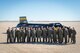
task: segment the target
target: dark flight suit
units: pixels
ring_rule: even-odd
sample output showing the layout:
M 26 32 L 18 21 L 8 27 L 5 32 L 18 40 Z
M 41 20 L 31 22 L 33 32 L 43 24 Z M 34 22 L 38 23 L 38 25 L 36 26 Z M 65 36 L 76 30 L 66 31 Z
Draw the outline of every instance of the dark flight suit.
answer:
M 50 29 L 48 29 L 47 33 L 48 31 L 48 42 L 52 42 L 51 41 L 52 36 L 51 38 L 52 30 Z
M 74 45 L 76 42 L 76 31 L 74 30 L 72 30 L 71 41 Z
M 28 30 L 25 30 L 25 42 L 28 42 L 26 41 Z
M 67 40 L 68 30 L 66 29 L 65 28 L 64 33 L 65 44 L 67 44 Z
M 17 38 L 17 42 L 19 42 L 19 37 L 20 31 L 19 30 L 15 30 L 15 43 Z
M 71 28 L 68 28 L 68 34 L 69 32 L 68 38 L 68 42 L 69 42 L 71 38 L 72 30 Z
M 35 42 L 36 38 L 36 30 L 34 29 L 31 30 L 32 38 L 32 42 Z
M 46 42 L 48 42 L 48 26 L 46 29 Z
M 44 28 L 42 32 L 43 42 L 47 42 L 47 30 L 45 29 Z
M 33 34 L 33 29 L 31 27 L 30 29 L 30 42 L 33 42 L 32 37 L 33 39 L 33 35 L 32 32 Z
M 15 36 L 13 28 L 11 31 L 11 42 L 14 42 L 15 40 Z
M 18 42 L 21 43 L 21 32 L 22 31 L 18 30 Z
M 60 29 L 58 31 L 58 39 L 59 43 L 62 43 L 63 41 L 63 31 L 64 30 Z
M 21 33 L 22 41 L 24 44 L 25 40 L 25 32 L 22 28 Z
M 52 32 L 53 36 L 53 42 L 56 43 L 57 43 L 56 31 L 54 28 Z
M 42 31 L 38 29 L 36 30 L 37 42 L 40 40 L 41 43 L 41 39 Z
M 18 31 L 18 42 L 21 43 L 22 41 L 22 33 L 20 28 Z
M 15 43 L 17 39 L 17 29 L 15 29 Z
M 27 34 L 27 42 L 31 42 L 30 41 L 31 30 L 28 29 L 26 32 Z
M 64 32 L 65 30 L 65 28 L 62 28 L 63 32 L 63 38 L 65 38 Z
M 11 41 L 11 30 L 9 28 L 7 31 L 7 43 L 10 43 Z

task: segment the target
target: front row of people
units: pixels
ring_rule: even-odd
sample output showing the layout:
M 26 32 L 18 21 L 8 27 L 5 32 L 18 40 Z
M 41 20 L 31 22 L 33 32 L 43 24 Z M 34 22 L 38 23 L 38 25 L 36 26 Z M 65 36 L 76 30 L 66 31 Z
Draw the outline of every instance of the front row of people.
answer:
M 76 32 L 73 26 L 73 28 L 68 27 L 70 28 L 62 27 L 64 28 L 58 27 L 49 27 L 45 28 L 45 27 L 38 28 L 26 27 L 27 28 L 23 27 L 19 27 L 21 28 L 8 28 L 7 31 L 7 43 L 12 43 L 16 42 L 20 43 L 29 42 L 41 42 L 45 43 L 43 42 L 48 43 L 57 43 L 61 44 L 66 43 L 64 44 L 71 43 L 75 44 L 76 42 Z

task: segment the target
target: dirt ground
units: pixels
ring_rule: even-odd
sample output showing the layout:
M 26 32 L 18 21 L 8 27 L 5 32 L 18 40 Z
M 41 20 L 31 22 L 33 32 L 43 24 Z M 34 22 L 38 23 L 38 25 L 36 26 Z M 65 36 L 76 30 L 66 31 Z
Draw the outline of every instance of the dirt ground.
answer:
M 0 22 L 0 53 L 80 53 L 80 22 L 59 22 L 62 23 L 64 25 L 74 27 L 75 28 L 77 32 L 76 39 L 76 44 L 60 45 L 54 44 L 56 45 L 50 44 L 38 44 L 34 43 L 36 44 L 28 43 L 29 44 L 25 43 L 19 43 L 7 44 L 6 41 L 6 37 L 7 37 L 5 33 L 8 27 L 14 27 L 19 23 L 17 22 Z

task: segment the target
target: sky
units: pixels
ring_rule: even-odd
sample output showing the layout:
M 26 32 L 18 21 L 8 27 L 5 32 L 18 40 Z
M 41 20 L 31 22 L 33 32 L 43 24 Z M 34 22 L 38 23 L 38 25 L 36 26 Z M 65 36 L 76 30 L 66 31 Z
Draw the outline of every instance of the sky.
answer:
M 80 0 L 0 0 L 0 21 L 18 21 L 20 16 L 26 16 L 29 22 L 30 21 L 80 21 Z

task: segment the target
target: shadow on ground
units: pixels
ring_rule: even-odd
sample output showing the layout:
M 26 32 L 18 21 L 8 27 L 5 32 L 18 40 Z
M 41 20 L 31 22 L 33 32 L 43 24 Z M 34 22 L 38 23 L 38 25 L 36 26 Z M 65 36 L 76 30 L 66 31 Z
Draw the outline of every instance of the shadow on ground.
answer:
M 62 43 L 63 44 L 55 43 L 57 44 L 53 43 L 48 43 L 38 42 L 32 43 L 34 42 L 26 43 L 28 42 L 22 43 L 16 43 L 18 42 L 13 43 L 1 42 L 0 43 L 1 44 L 33 44 L 34 45 L 35 44 L 40 45 L 38 44 L 45 45 L 71 45 L 71 43 L 66 44 Z

